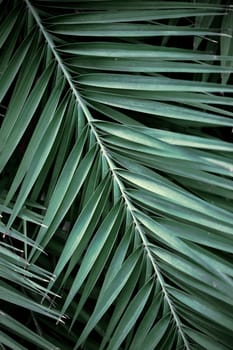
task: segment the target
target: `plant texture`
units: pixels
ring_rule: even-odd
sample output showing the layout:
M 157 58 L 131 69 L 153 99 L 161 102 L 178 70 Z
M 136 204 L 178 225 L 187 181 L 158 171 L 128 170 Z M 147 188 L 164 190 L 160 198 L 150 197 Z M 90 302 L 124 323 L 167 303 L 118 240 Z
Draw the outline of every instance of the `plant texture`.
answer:
M 0 5 L 0 240 L 0 349 L 123 350 L 230 350 L 233 343 L 233 280 L 232 246 L 233 224 L 233 160 L 232 127 L 233 83 L 231 74 L 233 70 L 233 7 L 223 1 L 81 0 L 1 0 Z

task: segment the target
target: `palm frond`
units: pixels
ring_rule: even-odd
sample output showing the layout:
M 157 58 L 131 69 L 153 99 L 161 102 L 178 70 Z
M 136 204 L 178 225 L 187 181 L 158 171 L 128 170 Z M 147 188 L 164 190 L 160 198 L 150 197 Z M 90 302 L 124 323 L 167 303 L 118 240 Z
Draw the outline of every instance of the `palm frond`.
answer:
M 232 199 L 232 146 L 231 141 L 233 88 L 232 81 L 232 6 L 223 5 L 221 1 L 207 2 L 102 1 L 79 1 L 25 0 L 1 3 L 0 45 L 1 49 L 0 72 L 1 139 L 0 152 L 1 187 L 0 206 L 2 216 L 0 227 L 3 238 L 0 253 L 1 297 L 6 303 L 0 314 L 2 345 L 14 349 L 24 349 L 33 344 L 39 348 L 120 350 L 125 349 L 229 349 L 232 342 L 232 286 L 233 266 L 231 261 L 233 224 Z M 27 309 L 28 327 L 15 315 L 17 307 Z M 63 325 L 59 323 L 66 313 L 71 318 Z M 47 321 L 47 316 L 59 321 L 56 326 Z

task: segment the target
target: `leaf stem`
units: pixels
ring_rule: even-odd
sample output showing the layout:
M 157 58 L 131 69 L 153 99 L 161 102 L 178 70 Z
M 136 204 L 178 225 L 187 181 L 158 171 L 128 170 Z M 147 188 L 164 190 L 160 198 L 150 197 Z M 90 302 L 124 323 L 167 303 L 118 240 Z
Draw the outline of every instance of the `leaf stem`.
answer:
M 181 322 L 176 312 L 172 302 L 166 289 L 164 280 L 155 262 L 151 252 L 149 248 L 148 243 L 146 236 L 137 219 L 134 213 L 135 208 L 129 200 L 127 195 L 125 189 L 124 185 L 120 179 L 115 169 L 115 166 L 112 160 L 108 154 L 105 147 L 102 142 L 93 124 L 93 118 L 86 105 L 76 88 L 72 80 L 72 78 L 56 49 L 53 41 L 49 33 L 45 29 L 41 22 L 40 18 L 34 8 L 31 4 L 29 0 L 24 0 L 27 5 L 29 10 L 34 18 L 40 29 L 48 45 L 56 60 L 58 65 L 62 72 L 72 92 L 75 97 L 77 102 L 82 109 L 86 117 L 86 119 L 91 129 L 102 152 L 103 156 L 108 164 L 109 168 L 126 204 L 127 209 L 130 213 L 136 229 L 140 236 L 148 257 L 150 260 L 154 270 L 162 289 L 164 296 L 167 302 L 184 344 L 186 349 L 190 350 L 189 344 L 183 331 Z

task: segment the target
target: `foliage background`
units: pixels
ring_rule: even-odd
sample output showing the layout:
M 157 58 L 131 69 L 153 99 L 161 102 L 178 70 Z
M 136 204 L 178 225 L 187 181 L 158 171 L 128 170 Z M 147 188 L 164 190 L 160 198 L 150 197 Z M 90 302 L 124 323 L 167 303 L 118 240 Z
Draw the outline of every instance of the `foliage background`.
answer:
M 232 191 L 232 103 L 233 15 L 231 3 L 222 1 L 120 1 L 2 0 L 0 4 L 0 200 L 1 221 L 0 264 L 0 344 L 2 349 L 104 349 L 161 349 L 230 349 L 232 342 L 232 236 L 233 232 Z

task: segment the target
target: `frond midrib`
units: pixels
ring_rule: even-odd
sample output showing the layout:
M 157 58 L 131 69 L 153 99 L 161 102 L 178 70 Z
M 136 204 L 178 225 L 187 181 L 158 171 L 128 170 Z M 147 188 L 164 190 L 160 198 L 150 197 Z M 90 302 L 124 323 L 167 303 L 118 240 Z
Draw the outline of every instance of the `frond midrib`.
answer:
M 186 349 L 191 350 L 187 339 L 182 328 L 182 325 L 178 315 L 177 315 L 174 307 L 168 293 L 166 289 L 164 280 L 155 262 L 151 252 L 149 248 L 148 242 L 145 234 L 143 230 L 134 213 L 135 209 L 133 205 L 128 198 L 127 194 L 125 193 L 125 189 L 124 185 L 120 179 L 115 169 L 115 165 L 109 156 L 104 145 L 103 144 L 97 131 L 93 124 L 93 119 L 85 103 L 76 88 L 72 81 L 71 76 L 63 62 L 60 56 L 57 52 L 53 41 L 49 34 L 44 27 L 41 22 L 40 18 L 35 9 L 31 4 L 29 0 L 24 0 L 28 8 L 35 20 L 41 31 L 48 45 L 69 86 L 71 91 L 75 97 L 77 102 L 82 109 L 87 121 L 90 128 L 94 135 L 102 153 L 107 163 L 112 174 L 113 178 L 117 185 L 120 191 L 125 203 L 126 207 L 130 214 L 136 230 L 138 231 L 147 255 L 152 265 L 161 287 L 166 301 L 167 302 L 171 312 L 171 314 L 177 326 L 177 329 L 180 334 Z

